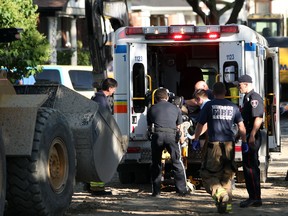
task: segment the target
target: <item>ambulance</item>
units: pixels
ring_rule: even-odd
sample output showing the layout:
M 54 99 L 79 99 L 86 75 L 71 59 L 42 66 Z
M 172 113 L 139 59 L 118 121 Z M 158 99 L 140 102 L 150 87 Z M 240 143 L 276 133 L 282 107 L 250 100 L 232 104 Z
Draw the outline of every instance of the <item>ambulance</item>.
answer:
M 174 26 L 122 27 L 116 31 L 114 41 L 114 57 L 113 62 L 114 76 L 119 84 L 114 97 L 114 116 L 123 134 L 129 136 L 129 145 L 126 153 L 118 168 L 119 179 L 123 183 L 146 183 L 150 181 L 151 145 L 147 135 L 147 123 L 146 119 L 147 111 L 153 104 L 153 92 L 160 87 L 164 87 L 177 96 L 181 96 L 186 100 L 191 99 L 194 91 L 194 84 L 201 79 L 205 80 L 211 89 L 214 83 L 218 81 L 224 82 L 227 89 L 226 97 L 241 108 L 244 95 L 239 93 L 233 84 L 242 75 L 247 74 L 252 77 L 255 91 L 263 97 L 265 105 L 265 113 L 261 130 L 262 144 L 259 153 L 261 176 L 261 181 L 266 182 L 270 151 L 276 152 L 280 150 L 279 91 L 279 64 L 277 47 L 269 47 L 265 38 L 247 26 L 239 25 L 209 25 L 205 26 L 183 25 Z M 201 163 L 201 156 L 188 147 L 187 166 L 187 177 L 196 177 Z M 239 173 L 241 169 L 241 143 L 235 143 L 236 160 L 239 165 Z

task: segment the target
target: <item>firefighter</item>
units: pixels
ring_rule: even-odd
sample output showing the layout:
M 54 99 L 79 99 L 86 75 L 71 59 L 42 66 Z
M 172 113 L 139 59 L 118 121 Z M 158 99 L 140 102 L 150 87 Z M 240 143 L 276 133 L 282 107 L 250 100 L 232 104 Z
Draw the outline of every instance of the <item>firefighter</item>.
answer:
M 186 176 L 185 169 L 183 163 L 181 159 L 181 151 L 180 146 L 178 143 L 177 128 L 179 131 L 182 120 L 181 110 L 173 104 L 168 102 L 169 97 L 168 94 L 168 89 L 162 88 L 155 91 L 155 98 L 156 104 L 151 107 L 148 111 L 147 116 L 148 131 L 152 132 L 151 148 L 152 152 L 151 177 L 152 181 L 152 196 L 156 197 L 160 197 L 161 187 L 162 168 L 161 165 L 162 151 L 166 148 L 169 153 L 171 157 L 172 164 L 174 173 L 175 184 L 177 193 L 182 196 L 189 194 L 189 191 L 186 185 Z
M 111 78 L 107 78 L 102 82 L 101 89 L 101 90 L 97 92 L 95 92 L 95 94 L 91 99 L 98 103 L 99 106 L 105 108 L 111 112 L 113 115 L 113 105 L 114 107 L 113 101 L 113 97 L 112 97 L 117 88 L 118 84 L 118 83 L 115 79 Z
M 115 79 L 111 78 L 107 78 L 102 82 L 101 89 L 101 90 L 95 93 L 95 94 L 91 99 L 98 103 L 99 106 L 110 111 L 113 115 L 113 105 L 114 107 L 113 100 L 113 95 L 117 89 L 118 83 Z M 105 183 L 103 182 L 90 182 L 90 190 L 92 194 L 97 195 L 108 195 L 112 194 L 111 191 L 106 191 L 105 188 Z
M 240 207 L 248 207 L 252 206 L 254 207 L 258 207 L 262 205 L 261 195 L 260 180 L 260 171 L 259 166 L 258 151 L 261 145 L 261 140 L 260 129 L 263 123 L 264 105 L 263 100 L 259 94 L 254 91 L 252 84 L 252 78 L 248 75 L 244 75 L 238 78 L 238 82 L 239 92 L 245 94 L 243 100 L 242 115 L 246 129 L 247 133 L 247 137 L 248 145 L 247 151 L 242 151 L 243 163 L 243 169 L 246 187 L 249 195 L 248 199 L 240 203 Z
M 200 112 L 195 132 L 195 138 L 192 144 L 192 148 L 198 150 L 200 147 L 199 137 L 203 127 L 207 122 L 208 128 L 208 135 L 209 139 L 206 152 L 201 166 L 200 175 L 203 181 L 203 185 L 208 193 L 212 195 L 212 198 L 216 201 L 216 205 L 219 213 L 224 213 L 232 211 L 232 180 L 234 177 L 236 170 L 236 166 L 234 160 L 234 149 L 235 135 L 233 131 L 233 124 L 238 124 L 239 132 L 244 144 L 246 141 L 246 132 L 242 117 L 238 107 L 233 103 L 225 99 L 226 90 L 225 86 L 222 82 L 218 82 L 213 85 L 213 92 L 215 99 L 206 103 Z

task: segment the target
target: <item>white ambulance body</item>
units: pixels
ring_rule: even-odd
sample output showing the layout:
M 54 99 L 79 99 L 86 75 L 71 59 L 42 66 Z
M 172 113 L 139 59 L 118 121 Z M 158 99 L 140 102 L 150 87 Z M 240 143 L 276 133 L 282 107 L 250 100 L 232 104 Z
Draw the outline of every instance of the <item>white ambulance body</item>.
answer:
M 185 99 L 190 99 L 194 91 L 194 83 L 199 80 L 199 75 L 206 81 L 210 88 L 217 81 L 224 82 L 228 90 L 227 98 L 241 107 L 243 95 L 238 92 L 231 94 L 231 82 L 237 81 L 238 77 L 244 74 L 249 74 L 252 78 L 255 91 L 261 94 L 265 102 L 265 113 L 262 132 L 262 145 L 259 153 L 262 182 L 266 180 L 270 151 L 280 151 L 279 90 L 278 48 L 269 48 L 266 39 L 248 27 L 240 25 L 203 26 L 182 25 L 184 26 L 125 27 L 120 29 L 115 33 L 114 50 L 114 75 L 119 84 L 115 96 L 115 117 L 122 133 L 130 138 L 128 149 L 124 159 L 118 168 L 119 178 L 122 183 L 137 182 L 149 182 L 149 172 L 151 160 L 150 142 L 147 138 L 147 125 L 146 118 L 147 110 L 151 103 L 151 92 L 160 87 L 164 87 L 179 96 L 184 96 Z M 197 175 L 201 158 L 199 158 L 189 149 L 187 176 Z M 236 154 L 236 161 L 241 162 L 241 148 L 238 143 L 235 148 Z M 201 68 L 201 74 L 198 73 Z

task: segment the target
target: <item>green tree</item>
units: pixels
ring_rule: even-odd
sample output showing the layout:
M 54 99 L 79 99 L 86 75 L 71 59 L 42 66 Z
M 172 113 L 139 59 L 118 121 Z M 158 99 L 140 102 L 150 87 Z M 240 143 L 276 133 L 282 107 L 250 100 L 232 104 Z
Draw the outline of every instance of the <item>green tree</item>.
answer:
M 36 13 L 37 9 L 37 5 L 33 5 L 32 0 L 0 0 L 0 28 L 9 28 L 14 27 L 23 29 L 20 40 L 5 44 L 0 44 L 0 64 L 1 68 L 6 68 L 8 72 L 7 75 L 12 82 L 23 77 L 27 77 L 32 74 L 34 74 L 41 71 L 41 67 L 37 66 L 46 63 L 49 59 L 51 53 L 51 49 L 48 41 L 45 36 L 39 33 L 37 29 L 38 14 Z
M 237 23 L 237 21 L 238 15 L 242 8 L 245 0 L 236 0 L 232 2 L 217 0 L 186 0 L 188 4 L 192 7 L 193 11 L 199 15 L 202 19 L 205 25 L 206 24 L 215 25 L 219 24 L 219 18 L 227 11 L 233 8 L 232 12 L 230 16 L 230 17 L 226 23 L 227 24 Z M 204 12 L 199 6 L 199 4 L 201 1 L 206 5 L 209 10 L 209 14 L 207 16 Z M 222 7 L 217 8 L 217 5 L 223 5 Z

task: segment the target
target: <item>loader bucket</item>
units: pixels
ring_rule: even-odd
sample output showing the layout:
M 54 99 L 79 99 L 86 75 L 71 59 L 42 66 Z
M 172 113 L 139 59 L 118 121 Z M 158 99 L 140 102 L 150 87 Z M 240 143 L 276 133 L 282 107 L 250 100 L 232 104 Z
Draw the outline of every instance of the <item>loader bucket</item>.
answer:
M 15 87 L 17 94 L 47 94 L 48 98 L 42 106 L 53 108 L 64 114 L 72 130 L 76 151 L 77 169 L 76 180 L 85 182 L 96 181 L 109 182 L 116 171 L 117 167 L 126 151 L 128 143 L 126 138 L 122 136 L 119 128 L 112 114 L 107 109 L 100 109 L 97 103 L 62 85 L 53 85 L 16 86 Z

